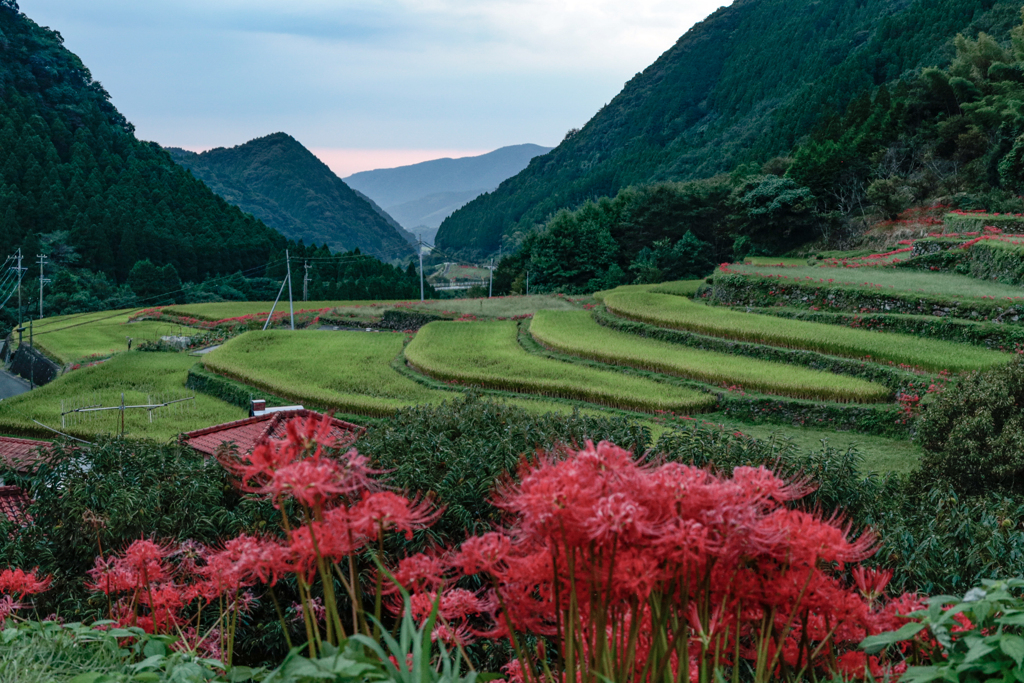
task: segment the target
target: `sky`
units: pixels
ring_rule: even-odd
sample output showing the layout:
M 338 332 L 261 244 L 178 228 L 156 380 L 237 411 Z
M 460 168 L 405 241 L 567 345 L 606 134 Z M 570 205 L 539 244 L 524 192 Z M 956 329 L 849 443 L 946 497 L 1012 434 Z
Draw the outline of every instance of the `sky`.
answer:
M 199 151 L 220 146 L 230 147 L 279 130 L 291 134 L 343 177 L 358 171 L 399 166 L 435 158 L 469 156 L 524 142 L 555 147 L 569 128 L 580 127 L 619 92 L 626 81 L 652 63 L 691 26 L 724 4 L 724 0 L 143 0 L 19 0 L 21 10 L 38 23 L 61 32 L 67 48 L 78 54 L 143 139 Z

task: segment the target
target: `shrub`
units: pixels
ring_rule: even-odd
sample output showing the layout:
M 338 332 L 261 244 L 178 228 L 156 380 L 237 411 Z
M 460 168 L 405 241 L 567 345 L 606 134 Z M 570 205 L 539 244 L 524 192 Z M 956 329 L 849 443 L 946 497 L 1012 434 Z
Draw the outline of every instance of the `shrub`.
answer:
M 984 372 L 975 372 L 962 378 L 956 390 L 943 392 L 937 401 L 924 412 L 918 435 L 926 452 L 923 469 L 947 480 L 958 490 L 967 493 L 979 493 L 993 487 L 1000 487 L 1024 493 L 1024 358 L 1016 356 L 1008 365 Z

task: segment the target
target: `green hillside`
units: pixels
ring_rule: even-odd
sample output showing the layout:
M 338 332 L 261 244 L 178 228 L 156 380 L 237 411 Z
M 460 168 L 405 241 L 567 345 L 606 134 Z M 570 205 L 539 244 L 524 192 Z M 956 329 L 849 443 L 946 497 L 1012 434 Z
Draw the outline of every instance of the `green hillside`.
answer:
M 219 195 L 257 217 L 289 238 L 309 244 L 326 244 L 333 250 L 360 250 L 386 260 L 411 254 L 413 250 L 408 241 L 364 199 L 359 196 L 314 155 L 296 140 L 285 133 L 275 133 L 232 148 L 218 148 L 199 154 L 175 148 L 167 149 L 175 160 L 205 182 Z
M 690 30 L 657 61 L 635 77 L 578 132 L 571 134 L 554 150 L 532 161 L 526 170 L 460 209 L 444 222 L 436 239 L 439 247 L 479 253 L 497 250 L 501 237 L 539 225 L 560 208 L 573 207 L 589 199 L 612 195 L 627 186 L 658 181 L 709 177 L 749 161 L 762 162 L 789 151 L 800 138 L 830 116 L 841 112 L 858 94 L 922 66 L 948 64 L 954 52 L 950 41 L 959 31 L 972 36 L 983 30 L 1005 41 L 1019 11 L 1019 5 L 988 0 L 917 0 L 896 4 L 878 0 L 745 0 L 720 9 Z
M 38 252 L 49 253 L 54 264 L 71 264 L 105 280 L 106 289 L 125 282 L 135 263 L 146 258 L 158 265 L 171 264 L 183 280 L 199 281 L 211 275 L 249 269 L 266 263 L 271 252 L 285 247 L 285 239 L 265 224 L 224 201 L 174 162 L 158 145 L 137 140 L 132 125 L 112 106 L 108 93 L 76 56 L 65 48 L 60 33 L 37 25 L 9 3 L 0 3 L 0 242 L 5 256 L 20 247 L 32 262 Z

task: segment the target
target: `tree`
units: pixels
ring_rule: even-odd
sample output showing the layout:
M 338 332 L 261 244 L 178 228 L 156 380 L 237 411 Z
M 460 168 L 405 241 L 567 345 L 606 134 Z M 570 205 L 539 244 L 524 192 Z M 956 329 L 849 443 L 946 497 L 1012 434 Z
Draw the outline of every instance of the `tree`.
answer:
M 756 247 L 777 253 L 814 238 L 819 217 L 815 209 L 815 197 L 810 190 L 797 184 L 793 179 L 774 176 L 754 176 L 734 190 L 732 198 L 734 227 L 740 236 L 747 236 Z
M 896 176 L 875 180 L 868 186 L 866 194 L 869 201 L 879 208 L 887 219 L 891 220 L 896 219 L 901 212 L 909 206 L 912 199 L 912 194 L 904 181 Z
M 139 298 L 141 303 L 145 305 L 154 305 L 174 303 L 181 289 L 181 282 L 176 270 L 172 264 L 167 264 L 163 266 L 156 266 L 148 259 L 144 259 L 135 263 L 129 274 L 127 283 L 132 290 Z

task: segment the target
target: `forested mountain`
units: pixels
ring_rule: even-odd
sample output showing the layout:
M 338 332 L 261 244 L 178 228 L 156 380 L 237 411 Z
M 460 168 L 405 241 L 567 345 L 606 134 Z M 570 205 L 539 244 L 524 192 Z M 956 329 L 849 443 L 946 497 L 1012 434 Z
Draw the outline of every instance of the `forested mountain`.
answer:
M 148 259 L 157 264 L 171 264 L 183 279 L 198 281 L 212 274 L 242 271 L 266 264 L 271 251 L 285 247 L 284 237 L 225 201 L 179 166 L 157 145 L 137 140 L 131 125 L 112 105 L 108 94 L 76 56 L 63 47 L 60 33 L 37 25 L 18 10 L 13 0 L 0 1 L 0 241 L 7 255 L 19 247 L 31 262 L 38 253 L 48 253 L 58 263 L 61 259 L 106 281 L 104 292 L 125 281 L 137 260 Z
M 454 213 L 443 224 L 436 239 L 439 247 L 471 253 L 496 252 L 502 235 L 527 232 L 563 208 L 577 206 L 589 199 L 611 196 L 628 186 L 661 181 L 708 177 L 747 162 L 763 162 L 776 155 L 787 154 L 799 140 L 862 93 L 925 66 L 949 64 L 954 52 L 951 40 L 959 31 L 971 36 L 982 30 L 1005 42 L 1021 6 L 993 0 L 738 0 L 695 26 L 653 64 L 638 74 L 578 132 L 572 130 L 555 150 L 532 161 L 524 171 Z
M 326 244 L 334 250 L 357 249 L 386 260 L 410 255 L 413 249 L 406 239 L 376 211 L 299 142 L 285 133 L 275 133 L 232 148 L 217 148 L 199 154 L 169 147 L 172 158 L 208 185 L 220 196 L 250 213 L 291 239 L 309 244 Z
M 24 270 L 22 318 L 38 315 L 39 270 L 36 255 L 45 256 L 44 314 L 51 315 L 183 301 L 273 298 L 281 281 L 286 248 L 294 259 L 310 260 L 313 293 L 371 299 L 419 295 L 418 274 L 383 263 L 358 250 L 333 255 L 327 245 L 297 244 L 225 200 L 173 160 L 159 145 L 138 140 L 130 123 L 114 108 L 106 91 L 76 56 L 64 48 L 59 32 L 39 26 L 19 11 L 15 0 L 0 0 L 0 241 L 2 257 L 22 249 Z M 0 304 L 4 303 L 18 281 L 9 260 L 0 269 Z M 0 308 L 0 336 L 20 317 L 12 299 Z M 400 243 L 405 241 L 381 218 L 376 218 Z M 301 289 L 303 268 L 293 268 L 293 277 Z
M 530 144 L 521 144 L 501 148 L 479 156 L 453 159 L 443 158 L 395 168 L 374 170 L 354 174 L 344 179 L 350 186 L 370 197 L 411 232 L 421 232 L 420 227 L 437 229 L 447 216 L 470 200 L 497 187 L 504 180 L 522 171 L 533 158 L 548 152 L 551 148 Z

